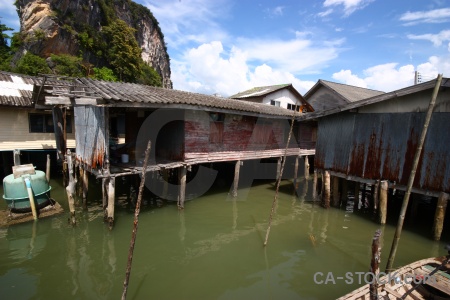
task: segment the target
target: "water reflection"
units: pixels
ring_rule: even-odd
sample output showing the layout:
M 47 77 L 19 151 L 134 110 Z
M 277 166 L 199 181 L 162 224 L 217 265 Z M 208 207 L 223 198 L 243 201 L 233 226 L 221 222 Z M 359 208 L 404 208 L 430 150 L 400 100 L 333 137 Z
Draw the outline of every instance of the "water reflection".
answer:
M 332 299 L 344 294 L 357 287 L 340 284 L 325 287 L 314 284 L 313 275 L 317 271 L 341 273 L 367 271 L 370 263 L 370 246 L 374 231 L 381 227 L 362 213 L 353 211 L 354 199 L 348 198 L 346 209 L 323 209 L 313 198 L 312 180 L 300 180 L 297 189 L 292 188 L 292 182 L 286 180 L 281 183 L 277 209 L 273 219 L 270 239 L 267 247 L 262 247 L 275 190 L 273 182 L 257 182 L 252 188 L 244 189 L 237 198 L 230 198 L 227 190 L 207 194 L 186 204 L 186 209 L 180 212 L 175 205 L 142 206 L 128 294 L 129 299 L 242 299 L 274 299 Z M 114 299 L 121 295 L 134 215 L 130 207 L 119 206 L 116 211 L 116 225 L 111 232 L 104 224 L 100 200 L 98 205 L 90 202 L 88 211 L 77 211 L 77 227 L 68 226 L 66 214 L 49 219 L 0 230 L 0 286 L 3 299 L 31 298 L 50 299 Z M 405 229 L 398 252 L 397 264 L 402 265 L 425 257 L 445 254 L 442 245 Z M 382 264 L 386 261 L 395 226 L 389 225 L 382 227 L 383 235 Z

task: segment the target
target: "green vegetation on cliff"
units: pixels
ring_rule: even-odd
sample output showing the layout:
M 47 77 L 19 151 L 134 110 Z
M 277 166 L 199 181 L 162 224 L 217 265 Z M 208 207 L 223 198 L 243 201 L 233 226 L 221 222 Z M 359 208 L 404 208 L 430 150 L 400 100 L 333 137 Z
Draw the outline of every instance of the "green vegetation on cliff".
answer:
M 14 33 L 12 38 L 5 32 L 13 30 L 0 23 L 0 69 L 8 71 L 31 75 L 46 74 L 54 74 L 75 77 L 89 77 L 102 80 L 132 82 L 156 86 L 162 86 L 161 76 L 149 65 L 144 62 L 141 57 L 141 50 L 135 36 L 136 30 L 130 26 L 116 15 L 114 5 L 120 5 L 126 3 L 130 9 L 132 26 L 137 27 L 142 18 L 150 18 L 159 34 L 164 38 L 157 21 L 149 10 L 143 6 L 128 0 L 99 0 L 98 2 L 101 12 L 101 30 L 97 30 L 88 24 L 77 21 L 75 16 L 70 12 L 63 12 L 54 7 L 52 17 L 56 19 L 62 33 L 71 35 L 78 45 L 80 50 L 77 56 L 66 54 L 51 54 L 46 57 L 41 57 L 29 51 L 22 55 L 15 55 L 21 46 L 30 42 L 37 42 L 45 40 L 44 32 L 35 30 L 32 34 Z M 15 57 L 21 57 L 14 62 Z

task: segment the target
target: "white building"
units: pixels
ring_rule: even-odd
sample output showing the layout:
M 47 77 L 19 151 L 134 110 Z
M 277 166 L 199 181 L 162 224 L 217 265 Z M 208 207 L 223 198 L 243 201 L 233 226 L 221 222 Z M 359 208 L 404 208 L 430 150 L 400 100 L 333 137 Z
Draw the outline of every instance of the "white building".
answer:
M 277 106 L 288 109 L 293 110 L 297 107 L 296 110 L 304 112 L 308 111 L 309 112 L 313 111 L 312 107 L 308 104 L 298 91 L 290 84 L 279 84 L 281 85 L 264 86 L 260 87 L 256 87 L 246 91 L 241 92 L 230 97 L 230 98 L 265 104 L 270 105 Z

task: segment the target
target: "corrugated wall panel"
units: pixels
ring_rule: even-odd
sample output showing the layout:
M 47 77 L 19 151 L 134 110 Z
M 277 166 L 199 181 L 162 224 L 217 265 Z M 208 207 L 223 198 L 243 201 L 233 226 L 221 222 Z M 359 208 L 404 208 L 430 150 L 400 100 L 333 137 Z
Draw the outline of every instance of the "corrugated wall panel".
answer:
M 105 112 L 106 108 L 90 106 L 77 106 L 74 108 L 75 118 L 76 144 L 77 144 L 76 153 L 77 159 L 86 165 L 90 169 L 100 169 L 104 167 L 107 143 L 106 136 L 106 127 Z
M 328 118 L 324 118 L 319 121 L 318 133 L 316 147 L 315 166 L 324 169 L 332 169 L 347 174 L 349 156 L 351 145 L 354 124 L 354 114 L 346 114 L 344 118 L 342 115 L 335 115 Z M 330 149 L 335 149 L 331 151 Z
M 370 179 L 383 179 L 403 185 L 407 185 L 410 174 L 415 153 L 422 129 L 426 113 L 381 113 L 379 114 L 339 114 L 327 117 L 320 120 L 315 162 L 316 167 L 335 171 L 349 175 Z M 425 190 L 450 192 L 450 152 L 448 146 L 450 142 L 450 113 L 434 113 L 431 121 L 414 182 L 414 187 Z

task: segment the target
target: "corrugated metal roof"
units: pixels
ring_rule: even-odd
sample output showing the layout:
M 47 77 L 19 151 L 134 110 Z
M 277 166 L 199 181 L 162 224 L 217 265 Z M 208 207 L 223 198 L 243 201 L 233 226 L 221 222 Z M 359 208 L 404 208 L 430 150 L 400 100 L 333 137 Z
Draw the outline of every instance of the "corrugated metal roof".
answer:
M 6 106 L 29 107 L 33 107 L 34 104 L 32 95 L 33 91 L 33 87 L 35 83 L 41 80 L 37 78 L 32 76 L 16 74 L 0 71 L 0 105 Z
M 278 84 L 280 85 L 263 86 L 259 87 L 255 87 L 251 89 L 241 92 L 240 92 L 228 98 L 237 99 L 241 99 L 255 97 L 260 97 L 274 92 L 284 88 L 292 86 L 292 84 Z
M 385 93 L 385 92 L 358 87 L 344 84 L 327 81 L 323 80 L 319 80 L 319 82 L 333 90 L 347 100 L 347 102 L 354 102 L 362 100 L 371 97 L 380 95 Z
M 98 95 L 107 100 L 111 104 L 116 104 L 122 102 L 127 102 L 149 104 L 174 105 L 186 105 L 196 107 L 200 107 L 229 110 L 240 112 L 249 112 L 258 114 L 287 117 L 292 117 L 293 111 L 278 107 L 245 101 L 188 92 L 176 90 L 155 87 L 130 83 L 112 82 L 101 81 L 85 78 L 81 78 L 77 80 L 85 85 L 85 89 Z M 296 112 L 297 117 L 302 114 Z
M 431 89 L 435 86 L 436 80 L 432 80 L 430 81 L 411 86 L 401 89 L 387 93 L 383 93 L 377 96 L 371 97 L 354 102 L 352 102 L 346 105 L 338 107 L 323 111 L 320 111 L 304 114 L 297 119 L 299 120 L 308 120 L 318 118 L 325 116 L 330 115 L 344 111 L 346 111 L 360 107 L 385 101 L 398 97 L 415 93 L 429 89 Z M 443 78 L 441 85 L 441 87 L 450 87 L 450 78 Z

